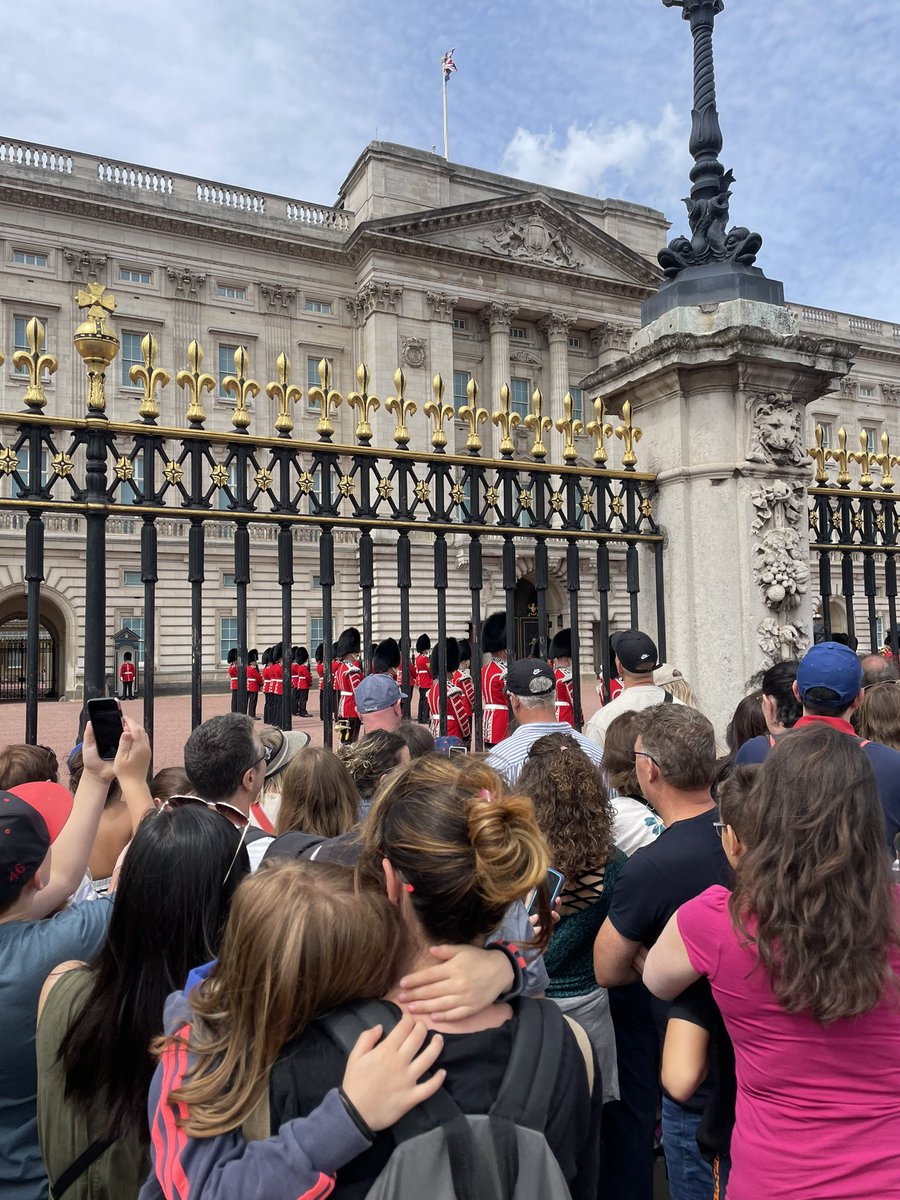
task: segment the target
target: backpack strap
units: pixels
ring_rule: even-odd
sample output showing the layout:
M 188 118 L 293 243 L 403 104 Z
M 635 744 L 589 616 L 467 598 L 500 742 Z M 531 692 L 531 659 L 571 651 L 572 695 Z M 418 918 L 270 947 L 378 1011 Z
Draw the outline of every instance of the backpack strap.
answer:
M 310 834 L 295 831 L 291 831 L 275 837 L 263 855 L 263 861 L 268 861 L 275 858 L 309 858 L 326 840 L 322 835 Z
M 587 1033 L 582 1025 L 569 1016 L 564 1014 L 564 1018 L 574 1035 L 584 1058 L 590 1094 L 593 1094 L 595 1072 L 593 1050 Z
M 62 1173 L 51 1186 L 50 1193 L 52 1200 L 59 1200 L 64 1194 L 113 1143 L 115 1139 L 103 1139 L 92 1142 Z
M 565 1037 L 565 1022 L 559 1008 L 551 1001 L 523 997 L 517 1002 L 518 1018 L 507 1068 L 497 1099 L 489 1112 L 491 1116 L 505 1119 L 515 1124 L 543 1132 L 546 1127 L 554 1085 L 556 1081 Z

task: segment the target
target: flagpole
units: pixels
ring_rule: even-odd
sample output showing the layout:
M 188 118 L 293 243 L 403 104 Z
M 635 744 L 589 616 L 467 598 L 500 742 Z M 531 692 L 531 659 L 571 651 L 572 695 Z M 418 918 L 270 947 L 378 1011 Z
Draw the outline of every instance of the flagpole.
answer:
M 442 78 L 443 106 L 443 124 L 444 154 L 445 160 L 449 161 L 448 124 L 447 82 L 447 73 L 442 62 L 441 68 Z

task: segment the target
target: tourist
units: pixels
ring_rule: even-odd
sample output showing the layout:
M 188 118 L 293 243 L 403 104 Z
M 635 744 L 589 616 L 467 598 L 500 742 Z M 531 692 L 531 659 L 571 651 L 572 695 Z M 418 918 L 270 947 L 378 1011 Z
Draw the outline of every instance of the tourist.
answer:
M 362 730 L 364 736 L 380 729 L 394 733 L 402 720 L 402 701 L 408 698 L 395 679 L 388 673 L 373 673 L 362 680 L 356 687 L 356 703 Z
M 713 884 L 730 882 L 730 870 L 715 827 L 717 812 L 711 791 L 715 775 L 715 736 L 711 723 L 700 712 L 680 704 L 663 704 L 644 710 L 635 746 L 636 770 L 640 790 L 663 819 L 666 828 L 655 841 L 632 855 L 618 877 L 609 915 L 597 936 L 593 954 L 597 983 L 610 988 L 640 982 L 642 959 L 678 906 Z M 666 1014 L 654 1014 L 645 992 L 638 989 L 630 997 L 633 1012 L 627 1038 L 617 1039 L 622 1101 L 626 1111 L 615 1110 L 604 1140 L 631 1184 L 621 1193 L 646 1197 L 652 1165 L 656 1088 L 659 1070 L 656 1023 Z M 708 1097 L 702 1090 L 685 1106 L 663 1096 L 663 1140 L 673 1200 L 712 1194 L 712 1170 L 700 1156 L 694 1138 Z
M 91 964 L 66 962 L 51 972 L 41 995 L 36 1043 L 38 1068 L 38 1129 L 44 1160 L 54 1196 L 62 1193 L 58 1181 L 73 1180 L 65 1193 L 67 1200 L 92 1200 L 98 1196 L 127 1200 L 135 1198 L 150 1167 L 146 1101 L 155 1062 L 150 1052 L 151 1041 L 161 1034 L 165 997 L 182 986 L 191 968 L 216 956 L 230 900 L 250 866 L 237 829 L 197 799 L 174 809 L 166 806 L 142 822 L 124 859 L 105 942 Z
M 857 655 L 847 646 L 833 641 L 815 644 L 800 661 L 793 687 L 795 697 L 802 705 L 803 715 L 792 728 L 797 731 L 816 725 L 826 724 L 854 738 L 856 734 L 850 719 L 862 703 L 862 669 Z M 873 768 L 885 818 L 887 843 L 893 852 L 895 836 L 900 832 L 900 751 L 871 740 L 864 740 L 863 749 Z M 746 742 L 736 757 L 737 764 L 763 761 L 781 737 L 792 736 L 790 731 L 756 738 Z
M 0 838 L 0 988 L 7 1043 L 0 1065 L 0 1193 L 4 1200 L 46 1200 L 48 1185 L 37 1137 L 35 1033 L 39 994 L 48 974 L 63 961 L 91 958 L 103 942 L 112 904 L 106 897 L 65 905 L 82 881 L 113 776 L 134 789 L 145 782 L 151 752 L 143 729 L 126 717 L 115 762 L 99 759 L 90 722 L 85 725 L 82 774 L 75 797 L 58 785 L 46 783 L 25 784 L 0 796 L 5 837 Z
M 161 805 L 172 796 L 190 794 L 191 784 L 186 773 L 182 767 L 169 767 L 161 769 L 154 775 L 149 784 L 149 788 L 152 799 L 157 806 Z
M 0 790 L 8 790 L 20 784 L 45 781 L 57 784 L 59 770 L 57 757 L 53 750 L 45 746 L 13 743 L 0 748 Z
M 383 730 L 376 730 L 353 745 L 342 748 L 341 759 L 353 780 L 359 794 L 359 815 L 362 820 L 370 808 L 372 800 L 383 779 L 397 766 L 411 760 L 405 741 L 396 734 Z
M 341 759 L 329 750 L 319 747 L 308 747 L 295 756 L 285 772 L 275 832 L 280 836 L 291 831 L 317 835 L 322 838 L 335 838 L 351 831 L 357 825 L 359 817 L 359 795 L 353 777 Z
M 407 746 L 411 759 L 421 757 L 426 754 L 433 753 L 435 749 L 434 739 L 427 727 L 411 721 L 402 720 L 394 730 L 403 740 Z
M 599 771 L 569 734 L 553 733 L 540 738 L 532 744 L 516 788 L 533 800 L 537 822 L 547 841 L 551 865 L 565 876 L 565 886 L 560 896 L 560 916 L 543 955 L 549 979 L 547 995 L 586 1030 L 597 1055 L 603 1087 L 603 1102 L 619 1098 L 615 1040 L 606 988 L 597 986 L 593 968 L 593 946 L 596 935 L 608 912 L 616 879 L 626 858 L 613 844 L 613 812 Z
M 610 792 L 610 801 L 614 812 L 613 839 L 615 846 L 629 857 L 642 846 L 649 844 L 657 838 L 664 828 L 661 818 L 641 795 L 636 773 L 635 742 L 640 731 L 641 715 L 638 711 L 632 710 L 623 713 L 610 724 L 606 732 L 603 754 L 603 764 Z
M 796 660 L 785 660 L 775 664 L 762 673 L 760 684 L 763 711 L 769 733 L 778 736 L 794 726 L 802 715 L 802 707 L 794 691 L 794 686 L 797 676 L 798 664 Z
M 412 957 L 407 970 L 430 963 L 429 948 L 446 943 L 471 944 L 482 943 L 502 920 L 507 909 L 544 881 L 548 857 L 529 799 L 504 794 L 499 779 L 481 764 L 461 768 L 436 757 L 418 760 L 400 769 L 383 787 L 364 827 L 365 851 L 360 875 L 378 877 L 391 902 L 398 908 L 409 937 Z M 542 1104 L 547 1119 L 545 1134 L 575 1199 L 596 1197 L 600 1084 L 591 1098 L 580 1044 L 551 1002 L 526 1000 L 495 1004 L 491 995 L 461 1023 L 427 1017 L 430 1028 L 455 1035 L 446 1041 L 439 1062 L 447 1069 L 446 1090 L 465 1113 L 486 1113 L 498 1094 L 520 1023 L 539 1015 L 548 1037 L 561 1039 L 554 1077 Z M 312 1112 L 343 1074 L 345 1061 L 323 1027 L 315 1023 L 285 1048 L 271 1073 L 271 1125 L 274 1130 L 285 1121 Z M 338 1175 L 337 1197 L 364 1196 L 394 1150 L 394 1139 L 386 1134 Z M 384 995 L 402 1010 L 406 1007 L 395 979 Z M 534 1053 L 540 1051 L 541 1035 L 534 1040 Z
M 700 705 L 690 684 L 679 669 L 668 663 L 663 663 L 652 672 L 652 680 L 654 685 L 660 688 L 674 700 L 700 710 Z
M 898 901 L 884 847 L 884 824 L 871 760 L 854 739 L 818 720 L 779 740 L 763 765 L 741 811 L 741 839 L 745 849 L 737 862 L 733 893 L 716 885 L 681 906 L 646 959 L 643 978 L 656 995 L 669 1000 L 701 976 L 708 977 L 732 1040 L 737 1061 L 738 1095 L 727 1200 L 797 1200 L 900 1195 L 900 1167 L 896 1153 L 896 1132 L 900 1124 L 900 1045 Z
M 661 687 L 654 683 L 653 674 L 658 665 L 658 653 L 655 643 L 648 635 L 638 630 L 626 630 L 613 635 L 611 639 L 617 672 L 624 686 L 619 694 L 590 718 L 584 731 L 589 740 L 603 748 L 606 731 L 613 720 L 626 711 L 638 711 L 673 699 Z
M 240 829 L 250 825 L 250 810 L 260 795 L 265 780 L 266 752 L 254 722 L 247 714 L 228 713 L 211 718 L 193 730 L 184 748 L 184 767 L 190 781 L 193 794 L 203 799 Z M 252 870 L 257 869 L 272 837 L 260 828 L 251 827 L 246 831 L 245 840 Z
M 273 833 L 281 802 L 282 786 L 285 772 L 294 757 L 310 744 L 310 735 L 302 731 L 283 730 L 275 726 L 262 725 L 257 732 L 266 755 L 264 783 L 260 795 L 251 807 L 251 818 L 267 833 Z
M 539 738 L 552 733 L 564 733 L 571 736 L 594 764 L 599 766 L 603 760 L 602 752 L 584 736 L 556 719 L 557 680 L 552 667 L 544 659 L 526 658 L 513 663 L 506 674 L 505 685 L 511 711 L 517 725 L 513 733 L 491 749 L 487 759 L 488 764 L 500 774 L 510 786 L 516 782 L 533 743 Z
M 900 679 L 900 671 L 892 656 L 888 658 L 881 654 L 873 654 L 861 657 L 862 677 L 862 685 L 864 690 L 881 682 L 895 681 Z
M 404 930 L 384 892 L 356 887 L 351 872 L 331 865 L 292 862 L 270 865 L 238 890 L 217 961 L 191 974 L 185 992 L 171 996 L 166 1009 L 166 1039 L 158 1044 L 162 1055 L 151 1084 L 149 1106 L 153 1171 L 140 1200 L 202 1200 L 203 1195 L 292 1200 L 331 1195 L 336 1172 L 368 1150 L 377 1134 L 443 1085 L 444 1070 L 419 1083 L 443 1049 L 438 1036 L 423 1048 L 426 1027 L 406 1018 L 380 1043 L 380 1026 L 362 1034 L 332 1088 L 323 1088 L 322 1101 L 305 1120 L 273 1120 L 276 1136 L 268 1139 L 270 1071 L 282 1046 L 303 1032 L 314 1019 L 351 1000 L 384 995 L 400 969 L 406 949 Z M 264 1140 L 246 1145 L 243 1125 Z
M 727 753 L 719 758 L 716 778 L 717 784 L 729 777 L 732 773 L 738 752 L 745 742 L 768 733 L 768 725 L 764 705 L 766 698 L 762 690 L 758 689 L 740 700 L 728 725 L 726 732 Z
M 860 737 L 871 742 L 877 742 L 895 750 L 900 750 L 900 681 L 892 678 L 863 688 L 863 698 L 856 713 L 855 729 Z

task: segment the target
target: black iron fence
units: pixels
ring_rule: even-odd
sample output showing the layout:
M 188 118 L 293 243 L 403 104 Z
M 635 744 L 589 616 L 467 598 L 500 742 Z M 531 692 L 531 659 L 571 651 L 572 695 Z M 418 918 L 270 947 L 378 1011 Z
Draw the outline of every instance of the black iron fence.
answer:
M 175 377 L 187 400 L 184 427 L 161 426 L 158 393 L 171 376 L 156 365 L 157 343 L 150 335 L 142 343 L 143 364 L 131 367 L 131 378 L 144 392 L 134 423 L 107 419 L 104 374 L 119 343 L 106 322 L 115 300 L 93 283 L 77 297 L 89 314 L 74 338 L 88 371 L 87 411 L 80 419 L 48 414 L 42 380 L 57 362 L 42 352 L 44 330 L 36 318 L 28 323 L 29 351 L 17 351 L 13 362 L 31 375 L 21 414 L 0 413 L 0 474 L 12 482 L 0 505 L 24 513 L 27 608 L 25 683 L 27 740 L 36 741 L 41 672 L 40 593 L 45 571 L 45 516 L 62 512 L 81 515 L 85 525 L 84 697 L 104 695 L 106 668 L 106 543 L 109 518 L 129 518 L 141 529 L 135 557 L 143 585 L 144 624 L 143 719 L 152 737 L 158 565 L 157 522 L 176 516 L 187 523 L 187 570 L 191 599 L 191 720 L 202 721 L 202 626 L 207 532 L 222 521 L 233 527 L 237 631 L 239 708 L 245 700 L 252 522 L 276 527 L 282 644 L 293 644 L 294 529 L 299 525 L 317 528 L 324 646 L 334 641 L 335 532 L 350 528 L 358 538 L 358 578 L 364 651 L 372 645 L 375 531 L 388 531 L 393 539 L 404 690 L 409 692 L 412 535 L 426 533 L 431 545 L 438 642 L 447 635 L 448 537 L 468 538 L 468 585 L 474 641 L 471 673 L 479 678 L 483 547 L 500 543 L 509 647 L 515 646 L 517 556 L 525 547 L 535 563 L 536 625 L 542 654 L 547 652 L 548 543 L 564 544 L 576 711 L 580 711 L 579 595 L 584 555 L 596 573 L 604 675 L 610 680 L 608 640 L 612 549 L 622 549 L 632 625 L 638 622 L 639 546 L 653 557 L 659 652 L 664 655 L 663 540 L 653 516 L 654 475 L 638 472 L 635 446 L 640 437 L 628 407 L 609 421 L 599 399 L 587 426 L 577 419 L 567 394 L 562 417 L 550 422 L 537 389 L 525 418 L 511 410 L 509 388 L 502 388 L 495 412 L 482 409 L 474 380 L 461 407 L 445 404 L 443 381 L 436 375 L 428 402 L 408 399 L 403 371 L 394 372 L 394 393 L 382 406 L 393 420 L 392 448 L 374 447 L 372 419 L 382 405 L 369 391 L 369 371 L 360 365 L 356 389 L 345 397 L 332 388 L 328 360 L 319 363 L 319 387 L 308 390 L 306 420 L 315 424 L 315 441 L 296 435 L 292 411 L 302 392 L 290 382 L 290 361 L 283 353 L 264 392 L 278 406 L 274 437 L 250 432 L 250 404 L 262 389 L 249 375 L 249 358 L 243 346 L 234 354 L 235 372 L 221 384 L 234 403 L 230 432 L 207 430 L 204 397 L 218 382 L 203 370 L 203 351 L 196 340 L 187 348 L 188 366 Z M 345 404 L 357 417 L 353 444 L 334 443 L 334 413 Z M 554 425 L 562 441 L 561 463 L 550 463 L 544 439 Z M 488 421 L 497 429 L 497 458 L 483 455 L 482 433 Z M 290 663 L 285 655 L 282 720 L 290 728 Z M 331 743 L 333 716 L 326 652 L 325 739 Z M 448 435 L 462 422 L 466 449 L 448 452 Z M 622 447 L 622 469 L 610 469 L 610 449 Z M 476 686 L 475 738 L 481 735 L 480 694 Z M 530 437 L 527 451 L 517 445 L 520 422 Z M 580 448 L 587 443 L 590 466 L 579 462 Z M 409 448 L 413 440 L 430 442 L 428 450 Z

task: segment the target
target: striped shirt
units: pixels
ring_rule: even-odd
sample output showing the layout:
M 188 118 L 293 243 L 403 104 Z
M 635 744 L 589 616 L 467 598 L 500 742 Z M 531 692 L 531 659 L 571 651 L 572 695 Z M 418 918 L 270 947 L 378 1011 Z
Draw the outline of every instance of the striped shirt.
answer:
M 601 766 L 603 759 L 603 750 L 567 723 L 547 722 L 532 722 L 521 725 L 509 736 L 493 747 L 486 759 L 487 765 L 496 770 L 510 786 L 517 781 L 534 742 L 544 736 L 556 733 L 569 735 L 596 765 Z

